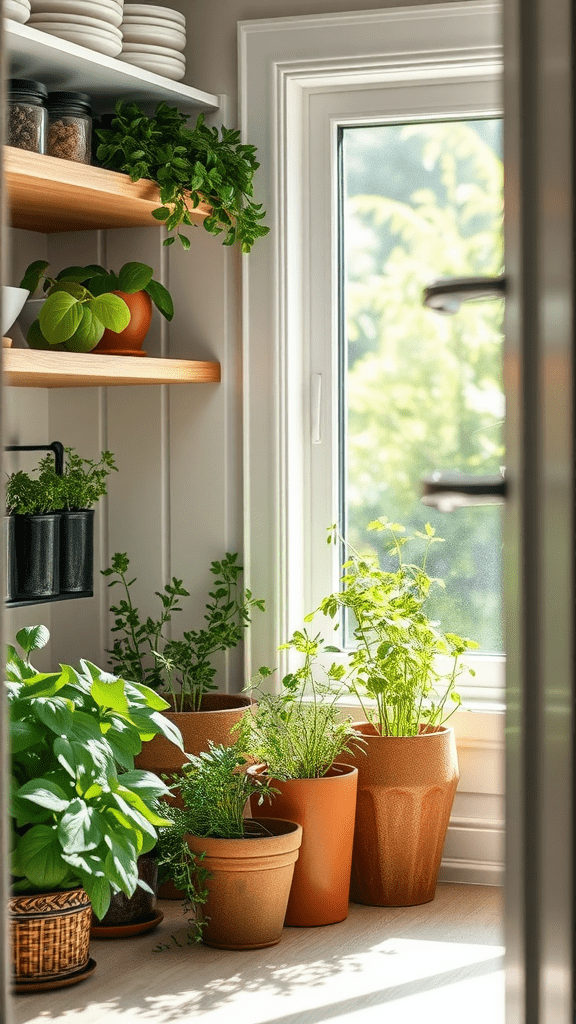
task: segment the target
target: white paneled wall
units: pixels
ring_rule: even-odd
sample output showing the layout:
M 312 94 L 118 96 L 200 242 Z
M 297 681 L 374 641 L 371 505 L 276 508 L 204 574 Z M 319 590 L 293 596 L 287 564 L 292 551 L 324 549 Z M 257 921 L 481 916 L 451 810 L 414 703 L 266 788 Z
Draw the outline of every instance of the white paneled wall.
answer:
M 240 354 L 227 299 L 235 269 L 235 256 L 200 228 L 192 230 L 192 249 L 187 253 L 178 245 L 162 247 L 162 228 L 140 228 L 44 236 L 29 232 L 13 231 L 13 283 L 18 283 L 25 267 L 34 259 L 48 258 L 55 273 L 66 265 L 96 262 L 116 270 L 130 259 L 148 263 L 173 296 L 176 313 L 170 326 L 156 310 L 143 348 L 151 355 L 220 360 L 223 383 L 174 386 L 52 389 L 6 389 L 5 422 L 7 443 L 42 443 L 57 439 L 94 459 L 104 447 L 114 452 L 119 472 L 109 477 L 109 495 L 99 503 L 95 521 L 95 598 L 9 611 L 7 636 L 24 623 L 43 621 L 52 631 L 52 643 L 43 664 L 88 658 L 104 665 L 110 638 L 109 599 L 121 596 L 118 587 L 110 591 L 99 571 L 107 566 L 113 551 L 127 551 L 136 580 L 134 601 L 145 614 L 158 612 L 158 599 L 153 595 L 175 574 L 191 592 L 174 632 L 201 625 L 210 578 L 209 565 L 227 550 L 237 550 L 241 536 L 240 451 Z M 222 660 L 219 684 L 222 689 L 243 687 L 240 654 Z M 20 465 L 33 465 L 32 456 Z

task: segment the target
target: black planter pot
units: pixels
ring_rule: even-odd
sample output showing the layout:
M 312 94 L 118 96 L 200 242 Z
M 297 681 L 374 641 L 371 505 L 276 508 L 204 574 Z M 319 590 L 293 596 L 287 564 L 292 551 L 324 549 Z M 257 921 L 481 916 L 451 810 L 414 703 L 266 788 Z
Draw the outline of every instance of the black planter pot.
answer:
M 16 599 L 17 589 L 16 557 L 15 550 L 15 516 L 5 516 L 3 519 L 3 544 L 5 579 L 6 583 L 5 590 L 5 601 L 12 601 Z
M 59 513 L 47 513 L 39 515 L 13 515 L 14 523 L 14 547 L 16 558 L 17 599 L 27 600 L 57 596 L 60 592 L 60 521 L 61 517 Z
M 60 593 L 72 593 L 93 592 L 93 572 L 94 550 L 93 530 L 94 524 L 94 510 L 83 510 L 79 511 L 62 511 L 60 534 Z
M 138 875 L 154 891 L 150 894 L 138 886 L 131 898 L 120 891 L 112 896 L 110 906 L 104 918 L 100 921 L 94 914 L 94 923 L 98 926 L 115 928 L 132 924 L 149 919 L 154 912 L 156 905 L 156 900 L 158 869 L 157 861 L 153 853 L 143 855 L 138 858 Z

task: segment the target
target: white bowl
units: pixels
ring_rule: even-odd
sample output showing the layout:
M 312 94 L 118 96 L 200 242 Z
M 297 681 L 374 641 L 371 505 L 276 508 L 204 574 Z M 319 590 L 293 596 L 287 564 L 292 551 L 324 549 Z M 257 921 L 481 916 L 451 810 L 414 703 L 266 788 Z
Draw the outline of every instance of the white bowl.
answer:
M 4 0 L 2 9 L 4 16 L 16 22 L 23 23 L 27 22 L 29 18 L 29 10 L 23 5 L 12 0 Z
M 141 25 L 137 26 L 127 25 L 123 22 L 122 26 L 123 38 L 125 42 L 136 44 L 139 43 L 157 45 L 164 45 L 178 51 L 184 50 L 186 42 L 186 37 L 168 28 L 159 25 L 155 26 L 147 26 Z
M 10 327 L 11 327 L 21 314 L 22 309 L 29 295 L 29 290 L 15 287 L 2 286 L 2 317 L 1 324 L 3 336 Z
M 26 10 L 30 11 L 31 7 L 31 5 L 30 0 L 11 0 L 11 3 L 16 4 L 25 8 Z
M 185 27 L 186 21 L 185 16 L 178 11 L 167 7 L 144 4 L 138 4 L 124 3 L 124 13 L 131 16 L 157 17 L 164 20 L 174 21 Z
M 155 54 L 140 53 L 142 54 L 133 53 L 125 54 L 120 55 L 128 63 L 133 63 L 139 65 L 141 61 L 145 61 L 147 65 L 165 68 L 171 68 L 172 70 L 185 69 L 186 61 L 183 59 L 178 60 L 170 57 L 165 57 Z
M 179 51 L 166 47 L 156 45 L 136 43 L 137 44 L 123 42 L 123 53 L 130 54 L 137 56 L 158 56 L 173 59 L 185 64 L 186 59 Z
M 46 24 L 36 25 L 36 29 L 66 40 L 100 53 L 115 57 L 122 51 L 122 39 L 114 37 L 101 29 L 82 27 L 58 25 L 50 29 Z
M 32 5 L 32 16 L 42 15 L 51 16 L 53 20 L 59 20 L 65 17 L 73 16 L 88 17 L 109 23 L 117 27 L 121 26 L 122 18 L 122 7 L 113 0 L 68 0 L 39 0 Z
M 120 54 L 118 59 L 135 66 L 171 80 L 178 81 L 182 79 L 186 72 L 185 65 L 176 62 L 166 63 L 154 63 L 146 59 L 146 55 L 130 60 L 125 59 L 129 56 L 136 56 L 134 55 L 124 55 Z
M 29 22 L 33 26 L 40 27 L 45 24 L 48 25 L 79 26 L 99 29 L 112 35 L 116 38 L 123 38 L 119 28 L 110 22 L 106 16 L 108 12 L 103 10 L 99 19 L 89 17 L 84 15 L 70 14 L 62 14 L 54 12 L 44 13 L 39 13 L 33 12 L 30 16 Z

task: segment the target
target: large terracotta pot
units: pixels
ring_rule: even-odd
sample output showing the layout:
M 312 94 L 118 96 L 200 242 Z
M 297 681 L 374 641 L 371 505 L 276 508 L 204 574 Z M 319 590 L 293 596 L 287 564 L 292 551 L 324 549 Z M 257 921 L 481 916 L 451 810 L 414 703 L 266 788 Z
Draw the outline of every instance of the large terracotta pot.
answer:
M 101 339 L 92 351 L 96 353 L 104 353 L 122 355 L 144 356 L 147 354 L 142 351 L 142 345 L 150 326 L 153 310 L 152 301 L 147 292 L 126 293 L 121 291 L 116 291 L 112 293 L 123 299 L 129 307 L 131 319 L 127 327 L 122 332 L 115 332 L 106 328 Z
M 26 991 L 26 987 L 49 987 L 62 979 L 81 981 L 89 963 L 90 926 L 92 914 L 90 899 L 83 888 L 70 890 L 11 896 L 8 903 L 15 987 L 17 991 Z
M 366 738 L 366 753 L 342 755 L 342 760 L 355 765 L 359 772 L 355 832 L 353 852 L 350 896 L 353 901 L 373 906 L 407 906 L 425 904 L 434 898 L 442 852 L 459 775 L 454 733 L 451 728 L 437 727 L 412 737 L 389 737 L 379 735 L 372 724 L 356 722 L 354 728 Z
M 203 943 L 217 948 L 243 950 L 263 948 L 277 944 L 281 937 L 294 868 L 302 838 L 302 827 L 295 822 L 269 818 L 261 821 L 272 835 L 231 839 L 187 836 L 188 845 L 194 854 L 205 854 L 202 864 L 211 874 L 206 883 L 209 892 L 208 901 L 201 911 L 207 920 L 203 933 Z
M 232 745 L 237 737 L 230 732 L 232 726 L 241 720 L 251 702 L 250 697 L 234 694 L 210 693 L 202 697 L 201 710 L 180 712 L 168 711 L 163 712 L 170 721 L 179 728 L 183 738 L 185 752 L 196 755 L 208 750 L 208 741 L 212 740 L 217 745 Z M 187 761 L 185 755 L 173 744 L 161 736 L 156 736 L 150 741 L 143 744 L 142 751 L 135 759 L 135 765 L 140 769 L 150 771 L 160 775 L 178 773 Z
M 344 920 L 348 915 L 350 882 L 358 774 L 357 768 L 342 764 L 334 764 L 325 777 L 312 779 L 270 780 L 273 787 L 280 792 L 260 807 L 256 796 L 251 797 L 251 812 L 255 818 L 271 813 L 299 823 L 303 828 L 303 837 L 298 860 L 295 867 L 285 921 L 285 925 L 306 927 L 332 924 Z M 249 774 L 263 776 L 266 772 L 265 766 L 255 766 L 248 769 Z

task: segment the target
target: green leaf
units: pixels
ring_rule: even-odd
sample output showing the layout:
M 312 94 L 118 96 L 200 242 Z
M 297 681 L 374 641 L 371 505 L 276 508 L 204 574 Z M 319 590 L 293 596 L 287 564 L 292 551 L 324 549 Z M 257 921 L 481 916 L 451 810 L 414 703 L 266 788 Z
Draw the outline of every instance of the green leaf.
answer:
M 109 908 L 111 896 L 111 888 L 108 879 L 104 877 L 96 877 L 92 875 L 81 873 L 81 878 L 85 889 L 90 899 L 93 911 L 97 918 L 102 919 Z
M 94 278 L 106 274 L 105 269 L 96 265 L 90 265 L 85 267 L 71 266 L 60 271 L 56 276 L 57 281 L 67 280 L 82 283 L 89 281 Z
M 74 727 L 72 711 L 70 706 L 71 702 L 57 696 L 55 697 L 41 697 L 37 698 L 34 704 L 35 710 L 37 715 L 46 727 L 59 736 L 70 734 Z
M 26 339 L 28 345 L 31 349 L 40 350 L 48 350 L 52 347 L 42 333 L 38 317 L 32 324 L 27 334 Z
M 152 278 L 153 272 L 152 268 L 144 264 L 136 262 L 128 262 L 121 269 L 118 276 L 119 280 L 119 290 L 131 294 L 146 289 Z
M 96 807 L 87 805 L 84 800 L 77 798 L 71 802 L 67 810 L 58 823 L 58 834 L 63 850 L 67 853 L 73 853 L 94 850 L 102 840 L 103 834 L 99 818 L 99 812 Z
M 104 333 L 104 325 L 94 315 L 88 304 L 83 304 L 81 321 L 73 336 L 64 343 L 66 350 L 74 352 L 89 352 L 96 346 L 101 339 Z
M 87 661 L 82 661 L 82 666 L 86 667 L 92 678 L 91 693 L 94 700 L 98 706 L 111 709 L 121 714 L 127 714 L 129 706 L 125 692 L 125 686 L 124 681 L 109 673 L 103 671 L 93 664 Z
M 168 321 L 172 320 L 174 313 L 173 301 L 169 292 L 161 283 L 151 280 L 148 284 L 145 289 L 150 296 L 156 307 L 160 312 Z
M 48 296 L 40 311 L 39 320 L 42 333 L 50 344 L 57 344 L 65 341 L 72 336 L 77 329 L 82 319 L 82 306 L 75 297 L 65 292 L 58 292 Z
M 26 782 L 15 794 L 18 800 L 25 800 L 54 812 L 61 812 L 66 810 L 70 803 L 70 799 L 59 785 L 46 778 L 40 778 Z
M 48 629 L 42 625 L 23 627 L 16 635 L 16 640 L 25 653 L 29 654 L 33 651 L 42 649 L 48 643 L 50 636 Z
M 152 216 L 157 220 L 161 221 L 165 221 L 170 216 L 170 212 L 169 208 L 163 206 L 152 211 Z
M 110 881 L 117 885 L 127 896 L 133 896 L 138 880 L 137 855 L 134 848 L 126 836 L 120 832 L 116 832 L 113 838 L 113 847 L 107 855 L 104 866 L 106 874 Z
M 132 791 L 137 793 L 145 801 L 157 800 L 161 797 L 169 794 L 169 789 L 156 775 L 150 772 L 141 770 L 134 770 L 123 773 L 121 777 L 122 786 L 128 788 Z
M 182 736 L 179 729 L 164 715 L 157 712 L 153 712 L 150 717 L 158 728 L 158 732 L 183 751 L 184 749 Z
M 38 260 L 29 265 L 20 283 L 19 288 L 28 289 L 31 297 L 38 287 L 41 279 L 45 271 L 49 265 L 49 261 Z
M 166 700 L 154 690 L 144 684 L 134 683 L 133 685 L 146 700 L 147 706 L 155 710 L 164 710 L 170 706 Z
M 56 889 L 68 874 L 68 866 L 63 859 L 58 836 L 55 828 L 42 824 L 36 824 L 21 839 L 17 849 L 18 861 L 21 869 L 32 884 L 45 891 Z
M 117 275 L 105 272 L 90 281 L 90 291 L 93 296 L 96 297 L 119 289 L 119 281 Z
M 41 729 L 36 725 L 27 721 L 10 721 L 10 743 L 12 755 L 23 751 L 43 741 L 44 735 Z
M 93 313 L 97 318 L 105 327 L 118 333 L 124 330 L 130 322 L 131 315 L 127 305 L 119 296 L 109 293 L 105 293 L 92 300 L 90 304 Z

